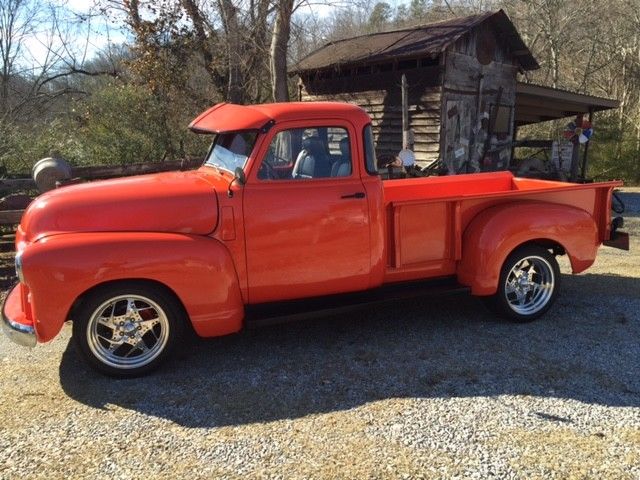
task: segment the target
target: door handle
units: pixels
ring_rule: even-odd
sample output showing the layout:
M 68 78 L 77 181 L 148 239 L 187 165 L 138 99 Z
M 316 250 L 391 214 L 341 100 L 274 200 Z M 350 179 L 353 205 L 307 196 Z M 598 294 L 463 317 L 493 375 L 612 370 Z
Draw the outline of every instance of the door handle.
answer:
M 355 193 L 346 195 L 342 195 L 341 198 L 344 199 L 352 199 L 350 198 L 360 199 L 365 198 L 365 193 L 363 192 L 357 192 Z

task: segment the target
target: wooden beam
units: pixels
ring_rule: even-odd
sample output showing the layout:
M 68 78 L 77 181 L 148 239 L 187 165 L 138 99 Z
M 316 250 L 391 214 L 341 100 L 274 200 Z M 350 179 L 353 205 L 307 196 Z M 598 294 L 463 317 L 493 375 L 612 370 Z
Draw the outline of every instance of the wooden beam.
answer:
M 18 178 L 14 179 L 0 179 L 0 190 L 23 190 L 36 189 L 35 182 L 30 178 Z
M 8 210 L 4 211 L 0 211 L 0 225 L 12 225 L 20 223 L 24 210 Z
M 11 252 L 15 250 L 15 242 L 12 241 L 0 240 L 0 252 L 4 253 L 9 252 Z
M 417 92 L 423 89 L 428 88 L 437 87 L 440 83 L 441 66 L 429 66 L 401 71 L 381 72 L 369 74 L 346 76 L 337 78 L 325 79 L 309 79 L 305 84 L 305 88 L 306 92 L 312 95 L 327 95 L 339 93 L 352 93 L 380 89 L 391 92 L 401 81 L 401 76 L 405 74 L 410 85 L 409 89 L 413 92 Z
M 202 164 L 202 159 L 188 159 L 190 160 L 167 162 L 145 163 L 133 164 L 121 166 L 102 166 L 76 167 L 72 169 L 72 176 L 86 178 L 106 178 L 135 175 L 161 172 L 195 168 Z
M 575 115 L 575 111 L 568 111 L 555 108 L 549 108 L 536 106 L 524 105 L 516 105 L 516 117 L 520 112 L 524 115 L 529 115 L 550 116 L 558 118 L 562 118 Z
M 203 160 L 199 158 L 193 158 L 180 161 L 164 162 L 156 162 L 132 164 L 123 166 L 104 166 L 72 167 L 72 177 L 79 177 L 87 179 L 96 179 L 117 177 L 159 172 L 190 169 L 196 168 L 201 165 Z M 33 178 L 17 178 L 15 179 L 0 179 L 0 190 L 7 190 L 11 191 L 20 190 L 35 190 L 36 186 Z
M 515 119 L 517 124 L 519 125 L 523 125 L 535 123 L 539 123 L 543 121 L 541 117 L 536 115 L 530 115 L 518 114 L 516 111 Z
M 14 267 L 12 266 L 0 266 L 0 277 L 14 277 L 16 276 L 16 272 Z
M 575 103 L 563 102 L 559 100 L 546 99 L 531 97 L 524 97 L 516 96 L 516 107 L 525 106 L 554 109 L 559 110 L 588 113 L 589 108 L 588 105 L 584 105 Z
M 517 147 L 542 148 L 552 148 L 553 140 L 528 139 L 521 139 L 523 140 L 518 140 L 513 144 Z

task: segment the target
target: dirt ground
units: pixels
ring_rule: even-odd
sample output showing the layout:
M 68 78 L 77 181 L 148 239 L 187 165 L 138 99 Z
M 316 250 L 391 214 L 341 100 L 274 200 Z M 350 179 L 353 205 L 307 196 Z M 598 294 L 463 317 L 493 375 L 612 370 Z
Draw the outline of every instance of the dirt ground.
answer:
M 465 296 L 421 299 L 362 310 L 345 318 L 337 316 L 243 332 L 239 335 L 199 342 L 155 374 L 141 379 L 118 381 L 103 377 L 84 367 L 70 342 L 69 325 L 56 340 L 28 351 L 0 337 L 0 478 L 306 478 L 640 478 L 640 188 L 624 190 L 626 228 L 632 235 L 630 253 L 602 247 L 596 264 L 584 274 L 572 277 L 563 259 L 562 294 L 553 308 L 543 319 L 528 325 L 510 325 L 491 316 L 476 299 Z

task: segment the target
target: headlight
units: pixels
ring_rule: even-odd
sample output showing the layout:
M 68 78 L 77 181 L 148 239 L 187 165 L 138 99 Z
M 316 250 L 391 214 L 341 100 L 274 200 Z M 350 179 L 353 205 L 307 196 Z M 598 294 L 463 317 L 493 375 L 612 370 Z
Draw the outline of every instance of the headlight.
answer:
M 24 283 L 24 279 L 22 269 L 22 251 L 16 253 L 15 260 L 15 266 L 16 274 L 18 278 L 21 283 Z

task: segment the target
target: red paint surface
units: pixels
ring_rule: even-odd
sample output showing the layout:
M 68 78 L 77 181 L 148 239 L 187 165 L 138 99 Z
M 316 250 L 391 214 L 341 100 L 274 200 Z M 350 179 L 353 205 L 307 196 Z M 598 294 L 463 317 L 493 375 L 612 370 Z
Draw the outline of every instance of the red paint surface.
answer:
M 188 127 L 195 131 L 205 133 L 214 133 L 231 132 L 243 130 L 255 130 L 264 127 L 269 121 L 273 121 L 277 124 L 290 121 L 309 120 L 324 118 L 348 118 L 353 121 L 362 118 L 363 125 L 369 122 L 365 112 L 359 107 L 349 104 L 334 102 L 315 102 L 311 104 L 307 102 L 291 102 L 244 106 L 225 103 L 217 104 L 197 117 Z
M 198 172 L 169 172 L 163 173 L 100 181 L 65 187 L 45 193 L 32 202 L 22 219 L 21 228 L 26 241 L 34 241 L 41 237 L 71 232 L 130 231 L 176 232 L 205 235 L 213 231 L 217 225 L 218 215 L 217 197 L 213 188 Z
M 65 321 L 75 300 L 85 292 L 96 286 L 113 281 L 130 279 L 149 280 L 163 284 L 173 291 L 182 302 L 197 333 L 203 336 L 215 336 L 236 332 L 241 328 L 244 309 L 233 262 L 227 248 L 217 240 L 204 236 L 166 233 L 126 232 L 68 234 L 49 237 L 28 246 L 23 252 L 23 265 L 25 281 L 31 291 L 31 305 L 39 341 L 48 341 L 57 334 Z
M 574 273 L 578 273 L 589 267 L 594 261 L 598 244 L 598 233 L 596 224 L 592 216 L 584 210 L 564 205 L 525 201 L 491 207 L 476 216 L 464 232 L 462 258 L 457 270 L 458 279 L 461 283 L 472 287 L 472 293 L 478 295 L 489 295 L 495 293 L 502 265 L 509 254 L 519 246 L 533 240 L 549 240 L 562 246 L 568 253 Z

